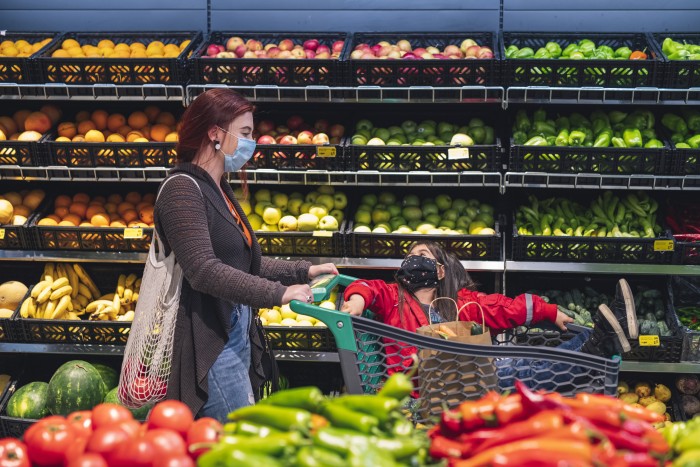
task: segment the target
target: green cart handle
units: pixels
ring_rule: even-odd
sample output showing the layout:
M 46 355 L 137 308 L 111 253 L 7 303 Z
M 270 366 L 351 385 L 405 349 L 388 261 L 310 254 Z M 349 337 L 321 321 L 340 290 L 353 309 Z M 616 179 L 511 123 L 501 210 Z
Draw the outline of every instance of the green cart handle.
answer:
M 340 350 L 346 350 L 354 353 L 357 352 L 357 348 L 352 325 L 352 317 L 347 313 L 331 310 L 293 299 L 290 303 L 290 308 L 296 313 L 313 317 L 323 322 L 330 330 L 333 334 L 336 341 L 337 348 Z
M 338 286 L 346 287 L 358 279 L 350 276 L 339 274 L 338 275 L 332 274 L 327 274 L 315 278 L 313 282 L 309 284 L 312 290 L 314 302 L 317 303 L 328 299 L 334 288 Z

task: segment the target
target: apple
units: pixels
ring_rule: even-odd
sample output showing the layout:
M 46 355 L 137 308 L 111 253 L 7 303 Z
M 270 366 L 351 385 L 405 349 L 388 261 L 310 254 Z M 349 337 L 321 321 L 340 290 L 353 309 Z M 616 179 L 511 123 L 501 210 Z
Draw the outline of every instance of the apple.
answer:
M 229 52 L 225 51 L 224 52 L 220 52 L 216 54 L 215 58 L 237 58 L 235 54 L 233 52 Z
M 386 46 L 382 46 L 378 53 L 379 56 L 381 57 L 385 57 L 389 55 L 389 53 L 391 53 L 393 49 L 389 46 L 388 45 Z
M 290 133 L 290 129 L 288 127 L 281 125 L 279 126 L 278 126 L 276 130 L 279 134 L 284 135 L 288 134 Z
M 299 231 L 311 231 L 315 230 L 318 224 L 319 220 L 315 215 L 308 213 L 304 213 L 299 216 L 297 222 Z
M 365 52 L 362 50 L 355 50 L 351 52 L 350 57 L 351 59 L 356 60 L 362 59 L 363 56 Z
M 269 43 L 264 46 L 264 50 L 267 51 L 272 48 L 275 47 L 277 47 L 277 45 L 273 43 Z
M 328 194 L 320 194 L 317 198 L 315 202 L 315 204 L 320 205 L 325 207 L 327 211 L 334 209 L 335 205 L 334 197 L 332 195 Z
M 303 48 L 315 52 L 319 46 L 319 41 L 315 39 L 311 39 L 306 41 L 303 44 Z
M 328 131 L 329 125 L 328 121 L 324 119 L 319 119 L 314 123 L 314 127 L 316 131 L 323 133 L 325 133 Z
M 341 40 L 339 41 L 335 41 L 332 45 L 331 49 L 333 53 L 339 54 L 342 52 L 345 42 Z
M 383 46 L 381 47 L 386 46 L 392 45 L 389 42 L 385 41 L 382 41 L 378 42 L 378 45 Z
M 297 230 L 297 218 L 292 215 L 288 215 L 281 218 L 278 224 L 279 231 L 284 232 L 289 231 L 293 231 Z
M 226 50 L 230 51 L 234 51 L 240 46 L 245 44 L 242 38 L 235 36 L 230 38 L 229 38 L 226 43 Z
M 279 143 L 279 144 L 288 145 L 298 144 L 297 138 L 291 135 L 285 135 L 280 138 Z
M 478 45 L 475 45 L 468 47 L 465 53 L 466 58 L 467 57 L 477 57 L 479 52 L 481 49 Z
M 430 46 L 426 48 L 426 50 L 427 52 L 433 55 L 439 54 L 440 52 L 440 50 L 435 47 L 431 46 Z
M 299 130 L 302 125 L 303 125 L 304 121 L 302 117 L 297 115 L 292 115 L 287 119 L 286 123 L 289 128 L 289 129 L 294 131 Z
M 481 48 L 477 56 L 480 59 L 490 59 L 494 58 L 493 52 L 488 48 Z
M 249 50 L 254 52 L 258 50 L 263 50 L 263 44 L 259 41 L 253 39 L 249 39 L 245 44 L 248 49 Z
M 422 59 L 427 60 L 432 59 L 434 58 L 432 54 L 425 52 L 421 57 Z
M 267 58 L 267 52 L 263 50 L 257 50 L 254 52 L 257 58 Z
M 274 46 L 267 50 L 268 57 L 273 58 L 275 58 L 279 56 L 281 52 L 281 50 L 276 46 Z
M 293 49 L 291 52 L 292 58 L 301 59 L 306 58 L 306 54 L 304 50 L 302 49 Z M 317 53 L 317 57 L 318 59 L 318 55 Z
M 304 203 L 303 199 L 294 198 L 289 200 L 288 206 L 287 208 L 289 213 L 295 216 L 297 216 L 301 214 L 301 207 Z
M 312 143 L 315 145 L 319 145 L 328 144 L 329 140 L 328 136 L 324 133 L 319 133 L 313 136 Z
M 336 125 L 332 125 L 329 129 L 329 133 L 331 137 L 342 137 L 344 134 L 344 126 L 339 124 L 334 124 Z
M 315 59 L 330 59 L 331 57 L 331 55 L 327 52 L 321 52 L 316 54 Z
M 282 51 L 287 50 L 291 51 L 294 47 L 294 44 L 292 40 L 288 39 L 281 40 L 278 46 Z
M 329 210 L 323 205 L 319 205 L 313 204 L 309 210 L 309 214 L 316 216 L 319 220 L 327 215 Z
M 458 46 L 454 45 L 447 45 L 444 50 L 444 54 L 448 56 L 453 55 L 457 55 L 461 57 L 462 53 Z
M 312 144 L 314 136 L 312 132 L 308 131 L 301 131 L 297 137 L 298 144 Z
M 307 49 L 305 51 L 306 58 L 309 59 L 313 59 L 316 57 L 316 53 L 313 50 Z
M 412 50 L 412 46 L 408 40 L 401 40 L 397 42 L 397 44 L 398 48 L 403 51 L 408 52 Z
M 242 58 L 257 58 L 257 57 L 254 51 L 248 50 L 243 54 Z
M 469 47 L 476 46 L 477 44 L 474 40 L 470 39 L 466 39 L 461 43 L 460 48 L 460 49 L 466 56 L 466 51 L 467 51 Z
M 417 57 L 421 57 L 423 54 L 427 53 L 426 49 L 424 48 L 419 47 L 419 48 L 414 49 L 413 52 Z
M 355 48 L 355 50 L 367 51 L 370 50 L 370 46 L 369 45 L 365 43 L 360 43 L 362 44 L 358 44 Z
M 269 135 L 264 135 L 259 138 L 258 137 L 257 144 L 260 145 L 267 145 L 274 144 L 276 143 L 274 137 Z
M 207 56 L 212 57 L 216 56 L 220 51 L 218 46 L 213 44 L 212 44 L 207 47 L 207 51 L 206 52 Z
M 402 57 L 402 59 L 411 60 L 415 60 L 419 58 L 414 54 L 415 53 L 410 52 L 406 52 Z
M 401 57 L 401 53 L 398 51 L 393 51 L 393 50 L 388 53 L 387 58 L 392 59 L 400 59 Z
M 342 210 L 338 209 L 334 209 L 329 212 L 329 215 L 335 217 L 339 224 L 343 223 L 344 218 L 344 214 Z
M 274 122 L 273 122 L 269 120 L 263 120 L 258 123 L 258 124 L 256 129 L 262 134 L 267 134 L 275 129 L 275 127 Z
M 378 56 L 380 49 L 381 51 L 382 46 L 378 44 L 375 45 L 370 47 L 370 50 L 374 56 Z
M 318 227 L 323 230 L 333 231 L 337 231 L 339 227 L 338 220 L 334 217 L 330 215 L 325 215 L 327 216 L 322 217 L 319 221 Z
M 278 58 L 283 59 L 287 59 L 292 58 L 292 56 L 291 51 L 285 50 L 283 50 L 279 53 Z

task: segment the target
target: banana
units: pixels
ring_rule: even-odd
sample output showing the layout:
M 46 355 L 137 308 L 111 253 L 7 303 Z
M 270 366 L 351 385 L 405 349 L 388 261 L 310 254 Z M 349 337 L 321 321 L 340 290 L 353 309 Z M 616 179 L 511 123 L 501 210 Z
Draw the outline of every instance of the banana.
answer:
M 58 279 L 66 277 L 66 273 L 65 273 L 63 264 L 61 263 L 56 263 L 55 267 L 56 275 L 55 279 Z
M 94 298 L 92 293 L 88 287 L 84 284 L 83 283 L 79 283 L 79 296 L 81 296 L 85 297 L 90 300 Z
M 32 298 L 36 299 L 43 290 L 48 287 L 50 290 L 51 282 L 52 281 L 44 280 L 36 284 L 32 290 L 31 295 Z
M 72 289 L 70 285 L 66 285 L 62 287 L 53 291 L 50 296 L 50 299 L 55 301 L 67 295 L 70 296 Z
M 101 296 L 98 300 L 107 300 L 111 301 L 113 300 L 115 295 L 114 293 L 109 293 L 111 294 L 106 294 Z
M 55 311 L 57 302 L 55 301 L 49 301 L 47 304 L 45 309 L 42 315 L 42 319 L 51 319 L 51 315 L 52 317 L 54 312 Z
M 37 319 L 42 319 L 45 311 L 48 304 L 48 302 L 41 304 L 37 309 L 34 317 Z
M 123 296 L 124 295 L 125 287 L 126 275 L 124 274 L 120 274 L 118 279 L 117 292 L 116 292 L 119 296 Z
M 67 311 L 70 312 L 74 310 L 73 301 L 71 300 L 73 299 L 69 300 L 67 307 Z M 69 297 L 71 296 L 69 295 L 68 295 Z
M 63 295 L 50 316 L 50 319 L 60 319 L 64 313 L 64 312 L 68 311 L 68 305 L 71 301 L 70 295 Z
M 119 295 L 115 294 L 114 296 L 112 308 L 114 309 L 116 314 L 120 314 L 119 313 L 121 306 L 120 299 Z
M 65 277 L 61 277 L 53 282 L 51 289 L 55 291 L 66 286 L 70 286 L 69 280 Z
M 45 280 L 48 280 L 49 282 L 53 282 L 55 275 L 55 267 L 53 263 L 48 263 L 45 265 L 44 276 Z
M 133 289 L 139 289 L 141 285 L 142 281 L 142 278 L 140 278 L 135 281 Z
M 78 263 L 74 263 L 73 268 L 82 282 L 89 288 L 91 293 L 93 297 L 97 297 L 101 296 L 101 293 L 87 273 Z
M 37 309 L 35 300 L 32 298 L 28 298 L 29 303 L 28 306 L 28 317 L 31 318 L 35 318 L 36 316 Z
M 71 296 L 74 300 L 79 293 L 79 285 L 80 283 L 79 278 L 71 266 L 69 265 L 65 267 L 65 271 L 67 275 L 69 281 L 72 288 Z
M 79 308 L 84 310 L 90 302 L 89 298 L 82 295 L 78 295 L 75 300 L 81 305 L 77 308 Z
M 126 301 L 128 303 L 130 303 L 134 294 L 132 289 L 128 288 L 126 288 L 122 296 Z
M 45 287 L 41 292 L 36 299 L 39 304 L 44 304 L 50 297 L 53 291 L 50 287 Z
M 123 315 L 119 317 L 118 316 L 118 321 L 133 321 L 134 317 L 134 311 L 129 311 Z
M 82 309 L 83 308 L 79 301 L 78 302 L 77 298 L 72 298 L 71 300 L 72 308 L 77 311 Z
M 85 307 L 85 311 L 88 313 L 92 313 L 99 310 L 100 305 L 101 306 L 103 307 L 110 306 L 114 303 L 112 301 L 104 300 L 98 300 L 90 303 Z
M 125 282 L 125 287 L 127 287 L 131 288 L 135 283 L 138 278 L 138 276 L 137 275 L 132 273 L 127 276 Z
M 29 316 L 29 302 L 32 300 L 30 296 L 30 298 L 25 299 L 20 308 L 20 316 L 23 318 L 28 318 Z
M 69 312 L 66 317 L 67 320 L 80 320 L 80 317 L 76 314 L 72 312 Z
M 138 301 L 139 293 L 138 291 L 134 291 L 134 292 L 131 298 L 131 303 L 134 304 Z

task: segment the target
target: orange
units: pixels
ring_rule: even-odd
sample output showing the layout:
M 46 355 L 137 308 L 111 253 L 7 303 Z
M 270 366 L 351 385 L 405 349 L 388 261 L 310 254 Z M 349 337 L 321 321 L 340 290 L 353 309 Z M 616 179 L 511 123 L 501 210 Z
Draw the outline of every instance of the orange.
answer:
M 69 208 L 65 206 L 60 206 L 55 208 L 54 213 L 57 216 L 62 219 L 68 215 L 69 213 Z
M 165 142 L 178 142 L 179 140 L 178 133 L 176 132 L 172 132 L 167 135 L 165 139 Z
M 129 222 L 128 227 L 137 228 L 147 228 L 150 226 L 142 222 L 136 221 L 131 221 L 133 222 Z
M 14 215 L 19 215 L 24 217 L 28 217 L 32 212 L 32 211 L 33 210 L 28 207 L 21 204 L 20 205 L 14 206 Z
M 96 214 L 90 218 L 90 223 L 95 226 L 104 227 L 108 227 L 111 221 L 111 220 L 107 214 L 103 213 L 98 213 Z
M 105 213 L 105 208 L 100 205 L 89 205 L 86 210 L 86 212 L 84 216 L 86 219 L 91 219 L 97 214 Z
M 6 135 L 1 127 L 0 128 L 0 141 L 5 141 L 7 139 Z
M 24 196 L 22 204 L 23 204 L 33 210 L 38 208 L 45 196 L 45 192 L 40 189 L 36 189 L 29 192 Z
M 58 123 L 62 115 L 62 111 L 57 107 L 50 104 L 48 104 L 41 107 L 40 111 L 48 116 L 54 125 Z
M 141 137 L 140 137 L 133 140 L 134 143 L 148 143 L 150 142 L 147 138 Z
M 145 126 L 139 130 L 141 134 L 142 134 L 144 138 L 148 139 L 150 138 L 151 126 L 147 125 Z
M 72 48 L 67 51 L 68 55 L 71 57 L 76 58 L 81 57 L 85 57 L 85 54 L 83 50 L 79 48 Z
M 41 219 L 37 224 L 37 225 L 44 226 L 53 226 L 58 225 L 58 222 L 54 220 L 54 219 L 47 216 L 47 217 Z
M 58 125 L 58 132 L 59 136 L 68 138 L 72 138 L 78 134 L 77 129 L 74 123 L 70 122 L 64 122 Z
M 57 223 L 61 221 L 62 219 L 56 215 L 54 214 L 50 214 L 45 217 L 53 220 Z
M 79 134 L 86 135 L 91 130 L 96 130 L 96 126 L 94 122 L 91 120 L 83 120 L 85 121 L 80 121 L 80 122 L 77 128 Z
M 90 119 L 90 112 L 86 111 L 81 111 L 77 113 L 75 118 L 76 122 L 80 122 L 85 121 Z
M 115 214 L 117 211 L 117 205 L 113 203 L 106 203 L 104 206 L 107 213 L 111 214 Z
M 137 130 L 141 129 L 148 124 L 148 116 L 144 112 L 140 111 L 135 111 L 129 115 L 128 120 L 128 125 Z
M 119 43 L 114 46 L 114 50 L 117 51 L 126 50 L 124 51 L 130 52 L 131 49 L 130 48 L 128 44 L 124 43 Z
M 108 196 L 107 201 L 108 203 L 112 203 L 117 204 L 117 205 L 123 201 L 122 195 L 115 193 Z
M 10 135 L 18 132 L 18 128 L 17 124 L 11 117 L 5 116 L 0 116 L 0 127 L 3 127 L 5 131 L 4 131 L 6 135 Z
M 95 125 L 97 130 L 103 130 L 107 129 L 108 125 L 107 124 L 109 115 L 106 111 L 99 109 L 101 110 L 96 110 L 92 113 L 91 118 L 92 121 Z
M 74 227 L 78 225 L 76 223 L 75 225 L 72 221 L 68 220 L 63 220 L 58 223 L 58 226 Z
M 71 204 L 71 200 L 72 201 L 70 197 L 66 195 L 60 195 L 56 198 L 54 203 L 55 207 L 67 207 Z
M 129 45 L 132 50 L 136 49 L 140 49 L 145 50 L 146 48 L 146 47 L 143 43 L 139 42 L 135 42 Z
M 151 206 L 152 206 L 151 203 L 146 202 L 144 201 L 140 201 L 136 206 L 136 210 L 139 212 L 146 207 Z
M 132 131 L 132 128 L 131 127 L 127 125 L 123 125 L 116 131 L 125 138 L 126 138 L 128 134 Z
M 133 205 L 138 205 L 141 201 L 142 198 L 139 192 L 130 192 L 125 196 L 124 200 L 130 203 Z
M 123 216 L 124 211 L 132 210 L 136 207 L 133 204 L 125 201 L 125 202 L 120 203 L 117 207 L 117 213 Z
M 70 142 L 72 141 L 71 138 L 60 136 L 55 139 L 56 142 Z
M 142 200 L 143 202 L 147 202 L 151 204 L 153 204 L 154 203 L 156 199 L 156 195 L 153 193 L 148 193 L 143 195 Z
M 120 134 L 118 133 L 114 133 L 109 135 L 106 139 L 107 142 L 113 142 L 122 143 L 126 141 L 124 137 Z
M 74 226 L 78 226 L 82 220 L 78 215 L 73 214 L 69 214 L 63 218 L 62 223 L 59 223 L 60 226 L 63 222 L 69 222 L 73 224 Z
M 46 113 L 40 112 L 33 112 L 28 115 L 24 123 L 24 127 L 25 131 L 35 131 L 39 133 L 44 133 L 51 129 L 53 125 L 52 121 Z
M 72 140 L 72 142 L 84 142 L 85 140 L 85 139 L 84 135 L 80 134 L 78 135 L 76 135 Z
M 110 227 L 124 228 L 126 227 L 126 223 L 121 220 L 116 220 L 110 223 Z
M 19 135 L 17 139 L 20 141 L 37 141 L 42 138 L 42 134 L 36 131 L 24 131 Z
M 156 120 L 156 123 L 167 125 L 167 126 L 172 127 L 176 125 L 176 120 L 172 113 L 168 112 L 163 112 L 158 115 L 158 116 Z
M 79 227 L 94 227 L 90 222 L 86 221 L 82 221 L 79 225 Z
M 72 39 L 67 39 L 62 42 L 62 49 L 67 50 L 73 48 L 80 47 L 80 45 L 76 40 Z
M 119 214 L 115 213 L 111 213 L 109 214 L 110 220 L 110 222 L 121 219 L 121 217 Z
M 150 123 L 155 123 L 157 118 L 160 113 L 160 109 L 157 106 L 151 105 L 145 108 L 143 112 L 147 115 Z
M 116 113 L 108 116 L 107 122 L 107 127 L 110 131 L 114 132 L 118 131 L 120 127 L 126 125 L 126 119 L 122 114 Z
M 145 207 L 139 211 L 139 216 L 140 220 L 148 224 L 152 224 L 153 222 L 153 214 L 154 210 L 153 206 L 147 206 L 149 207 Z
M 101 131 L 97 130 L 89 130 L 85 135 L 85 140 L 86 142 L 97 143 L 101 143 L 105 142 L 105 137 L 103 133 Z
M 113 41 L 106 39 L 100 41 L 97 46 L 99 48 L 110 48 L 114 49 L 115 47 L 115 45 Z
M 69 208 L 70 213 L 80 217 L 81 219 L 85 217 L 86 216 L 87 206 L 86 204 L 77 202 L 74 202 Z
M 100 195 L 93 197 L 91 202 L 90 203 L 90 204 L 97 203 L 103 204 L 107 201 L 105 197 Z
M 21 132 L 25 130 L 25 121 L 32 112 L 28 110 L 19 110 L 13 114 L 13 119 L 17 126 L 18 131 Z
M 130 131 L 126 136 L 127 143 L 128 142 L 134 142 L 136 139 L 143 138 L 143 136 L 140 132 L 136 131 Z
M 123 219 L 127 222 L 131 222 L 135 221 L 139 219 L 139 215 L 135 210 L 131 209 L 130 210 L 124 211 L 122 214 Z
M 151 127 L 150 138 L 154 141 L 161 142 L 165 142 L 166 138 L 171 131 L 169 126 L 162 124 L 156 124 Z
M 88 194 L 84 193 L 77 193 L 73 196 L 72 200 L 73 202 L 86 204 L 87 205 L 90 201 L 90 197 Z
M 133 49 L 131 53 L 130 59 L 131 58 L 147 58 L 148 56 L 145 51 L 145 49 Z

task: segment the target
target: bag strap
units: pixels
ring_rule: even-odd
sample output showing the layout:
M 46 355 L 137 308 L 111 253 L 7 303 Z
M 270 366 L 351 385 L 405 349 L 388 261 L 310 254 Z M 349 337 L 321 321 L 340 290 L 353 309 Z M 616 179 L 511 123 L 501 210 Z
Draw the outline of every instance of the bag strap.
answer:
M 485 315 L 482 307 L 480 303 L 473 301 L 472 301 L 464 303 L 461 308 L 458 311 L 457 318 L 459 321 L 459 317 L 463 310 L 465 310 L 467 306 L 473 304 L 477 305 L 477 306 L 481 312 L 482 316 L 482 328 L 485 329 Z
M 194 184 L 197 188 L 204 201 L 204 196 L 200 186 L 193 177 L 187 174 L 182 173 L 178 173 L 173 175 L 166 178 L 160 187 L 156 196 L 156 202 L 165 185 L 171 180 L 179 176 L 183 176 L 189 178 Z M 158 256 L 160 257 L 163 255 L 156 227 L 153 229 L 152 244 L 158 248 Z
M 438 301 L 441 300 L 448 300 L 452 302 L 455 306 L 455 309 L 458 310 L 456 319 L 459 320 L 459 312 L 457 304 L 455 300 L 449 297 L 437 297 L 430 303 L 428 311 L 428 320 L 430 325 L 432 325 L 432 317 L 430 312 L 433 308 L 433 304 Z M 435 308 L 436 312 L 437 314 L 437 308 Z M 445 319 L 445 316 L 441 318 Z

